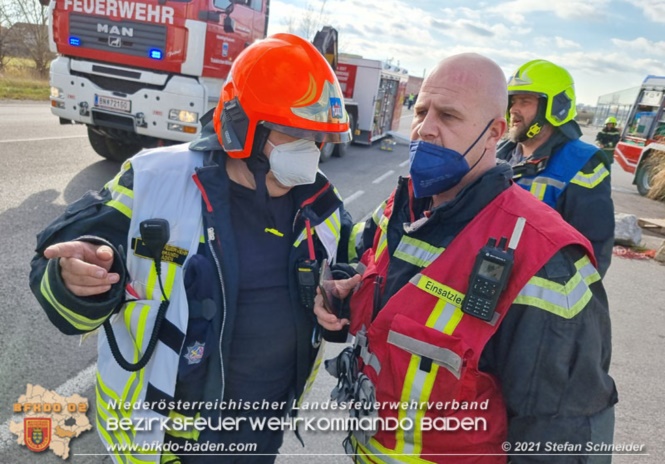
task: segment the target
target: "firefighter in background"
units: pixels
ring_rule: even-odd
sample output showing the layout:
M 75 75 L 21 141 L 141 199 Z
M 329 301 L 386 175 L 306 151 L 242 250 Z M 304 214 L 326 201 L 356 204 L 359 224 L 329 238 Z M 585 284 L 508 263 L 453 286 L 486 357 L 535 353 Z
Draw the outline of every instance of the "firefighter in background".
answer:
M 138 453 L 132 460 L 120 452 L 111 453 L 115 462 L 208 463 L 272 463 L 282 443 L 283 431 L 251 430 L 247 417 L 283 417 L 308 386 L 320 342 L 312 310 L 315 288 L 299 285 L 299 272 L 324 258 L 335 262 L 341 229 L 351 224 L 333 187 L 317 168 L 320 153 L 315 142 L 339 143 L 351 140 L 339 83 L 325 59 L 311 44 L 292 34 L 276 34 L 245 49 L 234 62 L 212 120 L 192 144 L 145 151 L 124 163 L 121 172 L 99 192 L 82 197 L 38 236 L 37 254 L 32 261 L 31 288 L 50 319 L 65 334 L 83 334 L 105 326 L 100 332 L 96 393 L 98 431 L 106 446 L 165 443 L 196 446 L 225 443 L 224 453 L 235 451 L 228 445 L 257 443 L 254 456 L 179 456 L 169 452 L 153 455 Z M 175 423 L 198 418 L 208 419 L 214 428 L 220 418 L 245 418 L 227 431 L 188 429 L 110 430 L 109 421 L 122 417 L 133 420 L 169 417 Z M 132 403 L 128 411 L 117 404 Z
M 545 60 L 533 60 L 519 67 L 508 81 L 509 107 L 509 119 L 508 140 L 503 141 L 498 148 L 497 157 L 510 163 L 514 171 L 514 180 L 522 187 L 531 192 L 539 199 L 558 211 L 565 220 L 583 234 L 592 244 L 601 276 L 605 275 L 610 264 L 614 239 L 614 209 L 611 194 L 610 161 L 601 149 L 580 140 L 582 133 L 574 118 L 576 114 L 575 92 L 573 79 L 565 69 Z
M 337 297 L 344 298 L 350 293 L 350 318 L 338 317 L 338 307 L 328 311 L 319 295 L 314 309 L 320 324 L 330 331 L 349 329 L 356 342 L 325 366 L 339 380 L 332 396 L 340 401 L 352 401 L 351 415 L 364 419 L 378 416 L 396 427 L 356 430 L 345 443 L 346 450 L 359 463 L 453 462 L 457 464 L 506 463 L 506 452 L 519 443 L 534 443 L 525 453 L 542 454 L 547 441 L 578 445 L 612 443 L 616 389 L 609 372 L 611 345 L 607 299 L 589 242 L 554 211 L 512 182 L 512 169 L 505 163 L 496 163 L 496 146 L 506 129 L 505 111 L 508 99 L 502 69 L 492 61 L 477 54 L 463 54 L 444 59 L 424 81 L 416 106 L 411 131 L 411 177 L 400 179 L 396 190 L 368 222 L 358 243 L 369 247 L 360 258 L 365 272 L 350 279 L 335 281 Z M 512 455 L 511 463 L 609 463 L 610 456 L 558 456 Z M 487 426 L 463 430 L 453 424 L 466 419 Z M 505 267 L 493 259 L 504 255 Z
M 617 119 L 611 115 L 610 117 L 606 118 L 603 129 L 597 133 L 595 141 L 596 141 L 596 145 L 602 149 L 608 148 L 613 149 L 616 145 L 620 138 L 620 131 L 617 127 Z

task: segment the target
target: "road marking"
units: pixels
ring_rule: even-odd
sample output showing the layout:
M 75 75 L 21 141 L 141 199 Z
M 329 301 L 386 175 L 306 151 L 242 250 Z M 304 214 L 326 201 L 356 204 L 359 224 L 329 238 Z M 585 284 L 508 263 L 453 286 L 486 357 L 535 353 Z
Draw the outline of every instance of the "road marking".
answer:
M 361 190 L 360 190 L 358 191 L 357 191 L 351 195 L 344 199 L 344 205 L 346 206 L 364 194 L 365 192 Z
M 621 187 L 618 187 L 612 186 L 612 191 L 614 191 L 631 194 L 638 194 L 637 190 L 630 189 Z
M 403 167 L 409 164 L 410 162 L 410 160 L 407 160 L 399 164 L 399 167 Z
M 94 363 L 73 378 L 68 380 L 64 383 L 55 389 L 56 393 L 66 397 L 70 396 L 77 393 L 82 395 L 87 390 L 93 386 L 95 382 L 95 373 L 97 365 Z M 7 447 L 17 443 L 17 437 L 9 431 L 10 422 L 18 420 L 7 419 L 0 427 L 0 452 L 4 452 Z M 96 411 L 92 411 L 94 415 Z M 22 421 L 21 417 L 18 421 Z
M 87 138 L 87 135 L 77 135 L 75 136 L 66 136 L 50 137 L 38 138 L 22 139 L 0 140 L 0 143 L 16 143 L 25 142 L 40 141 L 57 140 L 64 139 L 83 138 Z
M 395 171 L 391 170 L 386 173 L 372 181 L 373 184 L 377 184 L 394 174 L 394 172 Z

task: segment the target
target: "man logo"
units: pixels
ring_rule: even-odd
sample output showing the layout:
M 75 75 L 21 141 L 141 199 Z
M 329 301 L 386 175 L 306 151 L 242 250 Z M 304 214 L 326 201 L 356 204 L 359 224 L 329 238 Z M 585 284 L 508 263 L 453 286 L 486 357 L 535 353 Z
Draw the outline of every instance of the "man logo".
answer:
M 108 40 L 108 44 L 110 47 L 119 48 L 122 46 L 122 41 L 120 37 L 109 37 Z
M 48 449 L 51 439 L 51 418 L 24 418 L 24 436 L 26 447 L 34 452 L 42 452 Z

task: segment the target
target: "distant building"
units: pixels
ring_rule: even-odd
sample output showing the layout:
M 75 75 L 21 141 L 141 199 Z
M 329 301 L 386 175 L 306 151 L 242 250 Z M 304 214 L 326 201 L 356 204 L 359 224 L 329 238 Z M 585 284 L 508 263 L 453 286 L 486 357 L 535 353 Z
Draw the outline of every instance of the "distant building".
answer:
M 419 92 L 423 81 L 423 77 L 417 77 L 409 75 L 409 77 L 406 90 L 406 94 L 407 96 L 411 94 L 417 95 Z
M 43 37 L 48 37 L 48 33 L 47 26 L 23 22 L 21 23 L 16 23 L 9 28 L 6 33 L 6 39 L 4 44 L 6 48 L 6 55 L 11 56 L 26 58 L 31 56 L 30 50 L 37 49 L 38 38 Z

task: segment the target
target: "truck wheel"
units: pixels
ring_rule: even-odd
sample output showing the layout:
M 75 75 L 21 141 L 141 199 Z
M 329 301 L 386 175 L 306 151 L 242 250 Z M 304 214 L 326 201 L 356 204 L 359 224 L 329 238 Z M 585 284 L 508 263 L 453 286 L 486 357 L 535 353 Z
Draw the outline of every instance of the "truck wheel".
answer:
M 138 144 L 124 143 L 106 136 L 96 131 L 92 128 L 88 126 L 88 135 L 89 141 L 94 151 L 102 157 L 114 162 L 122 162 L 140 151 L 142 147 Z
M 322 163 L 330 159 L 333 154 L 335 148 L 335 144 L 327 142 L 324 144 L 322 149 L 320 149 L 320 157 L 319 162 Z
M 334 152 L 333 151 L 333 156 L 341 158 L 346 155 L 351 144 L 352 140 L 346 143 L 336 144 Z M 352 113 L 348 113 L 349 121 L 349 125 L 351 132 L 352 139 L 355 128 L 354 125 L 354 118 Z
M 646 163 L 641 163 L 639 168 L 637 170 L 635 177 L 634 182 L 640 195 L 645 196 L 648 194 L 651 187 L 651 183 L 654 172 L 653 166 L 648 162 Z

